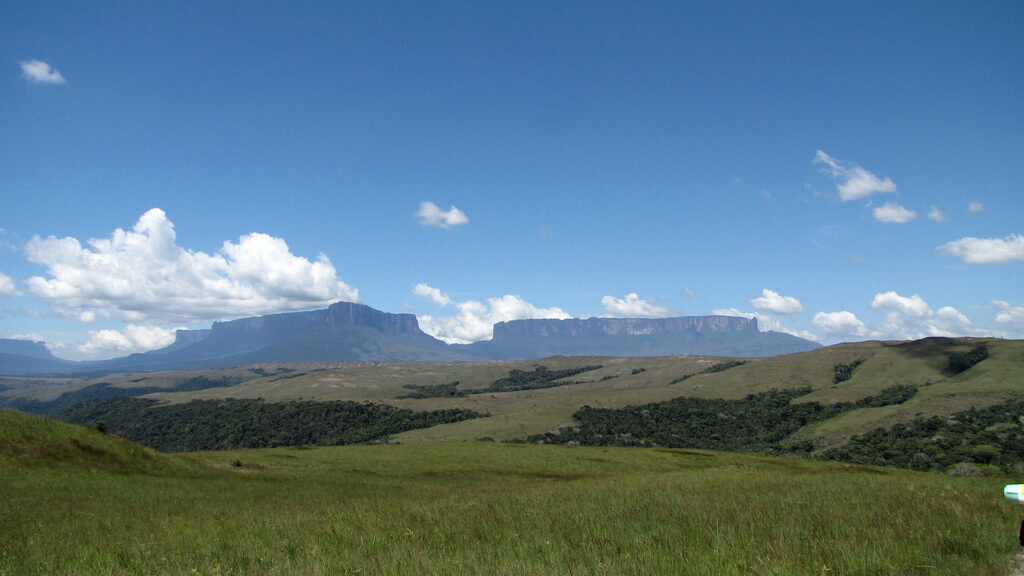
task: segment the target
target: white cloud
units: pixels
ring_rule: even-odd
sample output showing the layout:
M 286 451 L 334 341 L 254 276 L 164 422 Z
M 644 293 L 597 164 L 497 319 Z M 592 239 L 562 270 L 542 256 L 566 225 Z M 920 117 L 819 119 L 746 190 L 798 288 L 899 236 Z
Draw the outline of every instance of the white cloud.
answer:
M 94 312 L 90 311 L 82 311 L 78 317 L 78 321 L 84 323 L 92 323 L 96 321 L 96 316 Z
M 123 333 L 116 330 L 108 329 L 88 332 L 88 342 L 78 347 L 79 352 L 95 356 L 108 356 L 147 351 L 165 347 L 175 342 L 175 329 L 165 329 L 153 326 L 141 326 L 130 324 L 125 327 Z
M 830 313 L 820 312 L 813 317 L 812 323 L 824 332 L 826 336 L 844 338 L 862 338 L 868 334 L 867 326 L 856 317 L 853 313 L 846 311 L 839 311 Z
M 518 296 L 506 295 L 500 298 L 489 298 L 486 305 L 477 301 L 471 301 L 456 303 L 459 313 L 452 317 L 434 317 L 427 315 L 417 317 L 423 331 L 447 343 L 464 344 L 482 340 L 487 340 L 493 338 L 493 325 L 498 322 L 523 319 L 544 318 L 567 319 L 572 317 L 558 308 L 539 308 L 523 300 Z
M 991 304 L 999 311 L 995 317 L 995 321 L 1002 324 L 1007 324 L 1020 330 L 1024 330 L 1024 306 L 1011 306 L 1008 302 L 995 300 Z
M 885 223 L 906 223 L 918 217 L 916 211 L 907 209 L 899 204 L 889 202 L 880 207 L 873 208 L 873 216 L 877 221 Z
M 857 165 L 850 165 L 834 158 L 822 151 L 818 150 L 813 162 L 826 165 L 826 170 L 835 180 L 840 200 L 845 202 L 866 197 L 876 193 L 887 193 L 896 192 L 896 186 L 890 178 L 880 179 L 870 172 Z
M 417 296 L 429 299 L 436 305 L 440 307 L 445 307 L 453 302 L 450 297 L 444 294 L 438 289 L 430 286 L 424 283 L 418 283 L 412 290 L 413 294 Z
M 58 70 L 52 68 L 48 63 L 37 60 L 21 61 L 20 66 L 24 77 L 30 81 L 35 83 L 48 84 L 65 84 L 67 81 Z
M 969 212 L 975 213 L 983 211 L 984 207 L 982 203 L 978 202 L 969 202 L 968 206 Z
M 770 331 L 786 333 L 802 338 L 814 341 L 819 341 L 819 337 L 816 334 L 806 331 L 792 329 L 786 326 L 773 316 L 760 313 L 746 313 L 734 308 L 728 309 L 715 309 L 710 312 L 711 315 L 732 316 L 747 318 L 757 320 L 759 332 Z
M 622 300 L 609 295 L 602 298 L 602 305 L 608 313 L 615 317 L 636 318 L 664 318 L 678 315 L 677 311 L 656 304 L 650 299 L 643 300 L 635 293 L 630 293 Z
M 420 202 L 419 210 L 415 214 L 420 220 L 420 224 L 445 228 L 464 224 L 468 222 L 468 217 L 460 210 L 453 206 L 447 211 L 442 211 L 438 206 L 433 203 L 428 201 Z
M 893 290 L 889 292 L 876 294 L 871 304 L 871 309 L 892 309 L 906 315 L 921 318 L 925 317 L 931 314 L 932 312 L 928 305 L 919 295 L 915 294 L 909 298 L 901 296 Z
M 990 330 L 975 325 L 966 315 L 951 307 L 943 307 L 934 312 L 925 301 L 917 294 L 910 297 L 904 297 L 893 291 L 876 294 L 870 306 L 875 310 L 887 309 L 892 311 L 887 314 L 884 322 L 870 329 L 867 334 L 876 339 L 911 340 L 930 337 L 992 336 L 996 334 Z
M 16 288 L 15 281 L 11 278 L 0 272 L 0 298 L 14 298 L 20 296 L 20 294 Z
M 22 340 L 34 342 L 45 342 L 44 338 L 37 334 L 32 333 L 28 334 L 16 334 L 5 337 L 7 338 L 17 340 Z
M 947 217 L 945 216 L 944 212 L 934 205 L 929 208 L 928 218 L 936 222 L 942 223 L 948 221 Z
M 783 296 L 771 290 L 764 289 L 761 297 L 750 300 L 749 303 L 756 309 L 760 311 L 769 312 L 786 315 L 802 313 L 806 310 L 797 298 L 787 296 Z
M 315 263 L 292 254 L 284 240 L 259 233 L 240 236 L 238 243 L 224 241 L 220 253 L 211 255 L 178 247 L 173 226 L 162 210 L 154 208 L 142 215 L 131 231 L 116 229 L 109 239 L 91 239 L 85 249 L 75 238 L 35 237 L 24 246 L 28 259 L 47 268 L 50 278 L 32 277 L 27 282 L 34 294 L 52 301 L 58 312 L 68 317 L 79 317 L 86 312 L 133 322 L 198 322 L 227 317 L 248 316 L 326 306 L 340 300 L 360 302 L 358 291 L 338 280 L 335 269 L 327 257 L 321 254 Z
M 688 288 L 685 288 L 683 294 L 685 298 L 690 299 L 697 299 L 698 295 Z
M 1002 239 L 983 239 L 967 237 L 942 245 L 936 249 L 950 256 L 957 257 L 970 264 L 1001 264 L 1008 263 L 1014 260 L 1024 260 L 1024 235 L 1014 234 Z

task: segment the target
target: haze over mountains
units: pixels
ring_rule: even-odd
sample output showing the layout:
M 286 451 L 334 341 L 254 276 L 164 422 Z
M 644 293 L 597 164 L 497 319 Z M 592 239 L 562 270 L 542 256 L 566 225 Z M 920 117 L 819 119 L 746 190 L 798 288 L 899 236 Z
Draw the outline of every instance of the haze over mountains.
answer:
M 447 344 L 421 331 L 415 315 L 386 313 L 361 304 L 338 302 L 325 309 L 268 315 L 214 323 L 211 329 L 177 331 L 175 343 L 162 349 L 100 362 L 73 362 L 57 359 L 40 343 L 6 340 L 0 342 L 0 374 L 67 373 L 93 371 L 133 371 L 219 368 L 265 362 L 519 360 L 557 355 L 650 356 L 693 354 L 724 356 L 760 357 L 812 350 L 820 345 L 789 334 L 759 331 L 755 319 L 721 316 L 683 317 L 659 319 L 631 318 L 547 319 L 517 320 L 495 324 L 493 339 L 469 344 Z

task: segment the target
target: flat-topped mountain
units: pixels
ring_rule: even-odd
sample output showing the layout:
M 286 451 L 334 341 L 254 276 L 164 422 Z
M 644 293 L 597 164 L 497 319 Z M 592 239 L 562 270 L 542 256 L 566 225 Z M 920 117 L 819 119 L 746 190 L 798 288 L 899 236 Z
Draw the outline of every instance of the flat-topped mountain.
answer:
M 465 345 L 449 345 L 421 331 L 415 315 L 386 313 L 361 304 L 338 302 L 325 309 L 267 315 L 214 323 L 210 329 L 177 331 L 175 343 L 162 349 L 101 362 L 66 362 L 53 357 L 42 344 L 11 341 L 9 355 L 0 346 L 0 374 L 21 375 L 37 373 L 112 372 L 222 368 L 267 362 L 297 362 L 510 360 L 540 358 L 554 355 L 653 356 L 694 354 L 722 356 L 762 357 L 817 349 L 817 344 L 788 334 L 758 331 L 756 320 L 729 316 L 705 316 L 656 319 L 633 318 L 541 319 L 496 323 L 492 340 Z
M 338 302 L 325 309 L 300 312 L 274 314 L 215 323 L 210 330 L 179 330 L 176 335 L 176 342 L 169 347 L 113 361 L 122 369 L 142 368 L 150 366 L 166 367 L 171 364 L 192 364 L 204 367 L 222 367 L 264 362 L 351 361 L 375 360 L 384 361 L 419 361 L 468 359 L 438 340 L 420 330 L 415 315 L 386 313 L 361 304 Z
M 517 320 L 495 324 L 492 340 L 465 345 L 464 350 L 493 359 L 517 359 L 536 358 L 554 355 L 579 356 L 658 356 L 687 354 L 748 357 L 763 357 L 811 350 L 820 346 L 816 343 L 784 333 L 759 331 L 756 319 L 726 316 L 697 316 L 656 319 L 636 318 L 543 319 Z

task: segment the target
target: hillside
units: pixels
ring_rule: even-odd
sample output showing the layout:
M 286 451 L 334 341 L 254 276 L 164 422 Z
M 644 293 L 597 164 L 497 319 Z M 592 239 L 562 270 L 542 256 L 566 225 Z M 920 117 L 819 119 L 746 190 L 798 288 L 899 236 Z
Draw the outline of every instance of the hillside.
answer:
M 194 462 L 178 457 L 167 455 L 97 430 L 37 416 L 0 410 L 0 474 L 33 469 L 51 469 L 66 472 L 104 472 L 122 474 L 173 475 L 189 474 L 199 468 Z
M 370 363 L 335 366 L 307 365 L 305 370 L 256 378 L 231 387 L 184 392 L 158 392 L 144 397 L 175 402 L 197 399 L 238 398 L 264 398 L 270 401 L 305 400 L 347 400 L 381 403 L 418 410 L 465 408 L 492 416 L 396 435 L 397 441 L 415 443 L 445 440 L 472 440 L 487 437 L 503 441 L 548 431 L 572 422 L 572 414 L 583 406 L 615 408 L 669 400 L 681 396 L 734 399 L 773 389 L 812 388 L 812 392 L 796 402 L 854 402 L 895 385 L 917 385 L 918 393 L 906 403 L 886 407 L 857 409 L 799 431 L 797 437 L 826 445 L 872 429 L 920 416 L 947 415 L 973 406 L 984 407 L 1024 393 L 1024 341 L 989 339 L 928 339 L 911 342 L 867 342 L 837 345 L 812 351 L 770 358 L 746 359 L 746 363 L 719 372 L 701 373 L 711 367 L 726 364 L 736 359 L 699 356 L 675 356 L 644 358 L 561 357 L 516 362 Z M 565 379 L 573 384 L 542 389 L 511 392 L 486 392 L 489 385 L 514 370 L 531 370 L 542 365 L 554 370 L 594 365 L 603 367 Z M 984 343 L 990 352 L 989 358 L 958 376 L 947 373 L 950 355 L 968 351 Z M 399 398 L 410 394 L 409 386 L 434 386 L 458 382 L 457 390 L 471 392 L 463 397 L 433 398 Z M 834 383 L 836 365 L 860 362 L 846 381 Z
M 1002 501 L 1002 478 L 963 478 L 842 464 L 694 450 L 563 447 L 473 442 L 410 446 L 309 447 L 192 453 L 187 460 L 158 455 L 98 433 L 46 420 L 0 412 L 0 439 L 10 440 L 12 429 L 32 428 L 18 437 L 18 456 L 0 453 L 0 492 L 5 496 L 0 525 L 0 573 L 81 575 L 274 574 L 778 574 L 816 576 L 823 574 L 930 574 L 1005 576 L 1015 564 L 1019 508 Z M 67 443 L 73 451 L 51 451 Z

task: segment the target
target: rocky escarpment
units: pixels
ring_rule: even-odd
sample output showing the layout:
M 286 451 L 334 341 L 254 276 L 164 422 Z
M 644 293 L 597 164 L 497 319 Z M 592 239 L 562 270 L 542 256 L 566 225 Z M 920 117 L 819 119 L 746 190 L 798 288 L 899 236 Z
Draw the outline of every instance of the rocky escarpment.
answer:
M 494 324 L 493 339 L 498 341 L 512 339 L 538 337 L 544 338 L 553 337 L 582 338 L 598 336 L 623 336 L 666 335 L 688 333 L 758 332 L 757 320 L 739 317 L 723 316 L 697 316 L 658 319 L 636 318 L 539 319 L 510 321 Z
M 726 316 L 699 316 L 656 319 L 635 318 L 543 319 L 521 320 L 499 323 L 494 326 L 493 339 L 464 346 L 466 351 L 493 359 L 526 359 L 553 355 L 638 356 L 654 356 L 691 354 L 746 357 L 762 357 L 810 350 L 819 347 L 816 343 L 787 334 L 759 331 L 756 319 Z
M 338 302 L 325 309 L 267 315 L 214 323 L 210 330 L 178 331 L 175 343 L 163 349 L 135 355 L 116 361 L 124 369 L 138 369 L 190 364 L 199 367 L 215 367 L 264 362 L 355 361 L 368 360 L 452 360 L 465 358 L 447 348 L 446 344 L 420 331 L 416 315 L 386 313 L 362 304 Z

